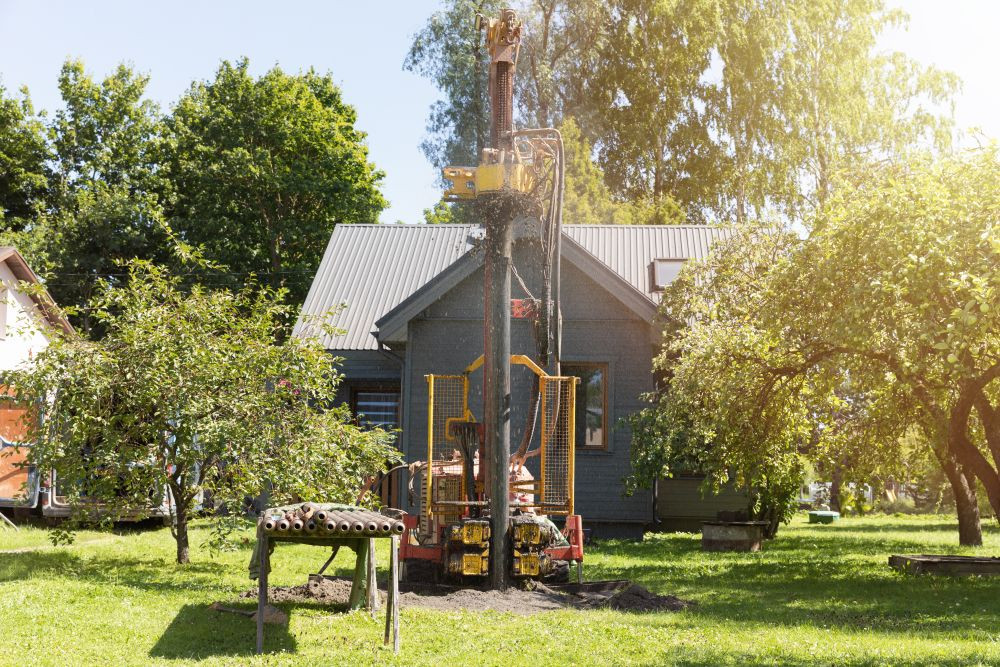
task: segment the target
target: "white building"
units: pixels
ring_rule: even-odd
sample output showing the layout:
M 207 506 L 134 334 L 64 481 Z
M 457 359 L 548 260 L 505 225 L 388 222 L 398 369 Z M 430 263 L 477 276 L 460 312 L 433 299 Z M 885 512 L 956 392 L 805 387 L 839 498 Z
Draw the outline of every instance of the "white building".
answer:
M 69 333 L 73 330 L 68 322 L 61 314 L 35 274 L 15 248 L 0 246 L 0 371 L 11 370 L 27 361 L 47 346 L 49 338 L 55 329 Z M 22 288 L 22 282 L 32 286 L 27 289 Z
M 0 246 L 0 372 L 14 369 L 30 360 L 47 346 L 51 336 L 56 332 L 72 333 L 72 327 L 58 309 L 22 256 L 14 248 Z M 36 506 L 39 486 L 36 473 L 20 466 L 25 459 L 25 449 L 12 446 L 23 441 L 25 435 L 23 421 L 27 408 L 8 398 L 0 401 L 0 507 Z M 0 394 L 8 396 L 13 392 L 0 384 Z M 25 484 L 29 490 L 25 497 Z

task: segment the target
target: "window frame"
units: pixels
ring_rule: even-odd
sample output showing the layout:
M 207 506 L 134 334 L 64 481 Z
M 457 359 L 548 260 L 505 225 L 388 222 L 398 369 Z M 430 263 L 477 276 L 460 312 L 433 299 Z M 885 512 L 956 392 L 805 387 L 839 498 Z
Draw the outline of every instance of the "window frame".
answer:
M 608 411 L 610 391 L 610 372 L 611 364 L 607 361 L 585 360 L 567 360 L 561 362 L 560 371 L 562 375 L 572 375 L 566 367 L 589 368 L 601 370 L 603 380 L 602 385 L 602 410 L 601 445 L 582 445 L 577 441 L 577 437 L 574 432 L 574 449 L 583 452 L 609 452 L 609 416 Z M 583 377 L 577 388 L 577 400 L 583 383 Z
M 360 414 L 358 410 L 358 398 L 359 394 L 368 393 L 395 393 L 398 397 L 396 415 L 396 424 L 395 428 L 398 432 L 402 427 L 403 405 L 403 397 L 402 388 L 400 383 L 373 383 L 371 384 L 353 384 L 350 388 L 349 404 L 352 418 L 356 425 L 361 426 Z
M 679 273 L 687 259 L 676 257 L 659 257 L 653 259 L 650 263 L 649 267 L 650 275 L 650 283 L 651 291 L 659 293 L 664 291 L 676 278 L 676 273 L 671 283 L 660 285 L 657 281 L 657 264 L 661 262 L 669 262 L 676 263 L 680 265 Z

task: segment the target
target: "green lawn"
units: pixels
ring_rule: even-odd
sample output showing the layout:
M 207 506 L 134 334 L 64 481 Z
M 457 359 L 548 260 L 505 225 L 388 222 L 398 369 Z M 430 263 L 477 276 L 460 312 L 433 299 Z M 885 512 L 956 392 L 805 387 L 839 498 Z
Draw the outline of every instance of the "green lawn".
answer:
M 759 554 L 704 554 L 695 535 L 656 535 L 641 543 L 605 542 L 588 549 L 586 575 L 591 579 L 631 578 L 660 593 L 672 593 L 698 602 L 697 607 L 683 612 L 639 615 L 608 611 L 558 611 L 525 617 L 499 613 L 453 613 L 408 609 L 401 612 L 403 654 L 397 659 L 381 643 L 382 618 L 311 605 L 291 605 L 289 629 L 269 627 L 266 656 L 253 656 L 254 626 L 250 619 L 209 611 L 206 606 L 216 600 L 236 602 L 238 593 L 253 587 L 246 575 L 247 549 L 214 557 L 196 548 L 192 565 L 183 567 L 172 564 L 173 543 L 166 529 L 127 534 L 62 548 L 46 547 L 40 531 L 0 532 L 0 551 L 33 539 L 42 545 L 38 551 L 0 554 L 0 665 L 294 664 L 561 665 L 583 664 L 698 665 L 748 664 L 953 665 L 1000 664 L 1000 579 L 908 577 L 891 572 L 884 563 L 891 552 L 934 552 L 1000 554 L 1000 532 L 988 526 L 984 550 L 960 550 L 952 517 L 846 519 L 830 526 L 810 526 L 798 518 Z M 323 562 L 324 552 L 303 545 L 280 545 L 275 556 L 271 585 L 298 585 Z M 345 553 L 336 560 L 345 575 L 352 558 Z M 207 536 L 201 525 L 195 531 L 196 546 Z

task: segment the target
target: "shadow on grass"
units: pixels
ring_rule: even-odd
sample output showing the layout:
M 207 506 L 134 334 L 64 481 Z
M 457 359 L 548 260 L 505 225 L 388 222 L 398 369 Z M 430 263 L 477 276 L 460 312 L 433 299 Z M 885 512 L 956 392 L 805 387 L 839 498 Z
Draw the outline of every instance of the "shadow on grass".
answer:
M 150 657 L 191 660 L 197 660 L 215 656 L 249 656 L 254 654 L 256 645 L 256 624 L 250 617 L 212 610 L 206 605 L 187 604 L 183 606 L 149 653 Z M 297 644 L 285 625 L 265 625 L 264 652 L 293 652 Z M 252 609 L 256 606 L 245 605 L 245 609 Z
M 98 556 L 83 558 L 73 551 L 57 550 L 5 554 L 0 561 L 0 582 L 47 576 L 68 577 L 78 580 L 103 584 L 119 584 L 124 581 L 130 586 L 145 590 L 183 590 L 214 589 L 218 587 L 218 579 L 231 568 L 219 562 L 197 562 L 181 566 L 159 559 Z
M 802 527 L 780 533 L 777 539 L 767 542 L 762 553 L 701 553 L 699 540 L 693 536 L 654 535 L 641 544 L 603 543 L 590 551 L 595 557 L 588 570 L 588 578 L 600 579 L 631 578 L 658 593 L 671 593 L 700 603 L 674 620 L 651 618 L 652 624 L 685 623 L 683 615 L 692 614 L 690 624 L 698 625 L 697 617 L 744 623 L 750 626 L 829 627 L 891 635 L 916 635 L 982 633 L 984 640 L 1000 632 L 1000 578 L 959 578 L 901 575 L 889 569 L 886 560 L 891 553 L 949 551 L 947 546 L 929 544 L 924 525 L 904 522 L 876 525 L 848 525 L 822 526 L 822 530 Z M 928 524 L 930 531 L 956 529 L 952 524 Z

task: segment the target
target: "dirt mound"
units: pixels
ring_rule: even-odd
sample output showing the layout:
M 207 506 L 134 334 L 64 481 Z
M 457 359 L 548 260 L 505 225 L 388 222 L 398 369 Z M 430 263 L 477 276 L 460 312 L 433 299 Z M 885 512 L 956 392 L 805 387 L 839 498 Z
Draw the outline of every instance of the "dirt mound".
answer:
M 459 610 L 474 611 L 500 611 L 527 615 L 545 611 L 562 609 L 567 607 L 565 596 L 547 591 L 512 588 L 504 592 L 474 588 L 461 588 L 446 586 L 422 585 L 418 586 L 410 585 L 400 596 L 400 604 L 404 607 L 416 607 L 449 611 Z
M 270 587 L 268 595 L 269 602 L 273 603 L 292 602 L 317 602 L 333 605 L 346 605 L 349 600 L 352 584 L 352 580 L 348 578 L 334 577 L 326 577 L 321 579 L 313 578 L 305 585 L 289 587 Z M 241 594 L 240 597 L 256 599 L 258 590 L 252 589 Z M 380 591 L 381 597 L 384 601 L 385 595 L 384 591 Z
M 627 581 L 609 581 L 547 586 L 535 583 L 528 588 L 512 588 L 504 592 L 483 589 L 442 585 L 402 583 L 400 587 L 400 603 L 402 607 L 421 608 L 449 611 L 497 611 L 528 615 L 544 611 L 564 609 L 611 609 L 628 612 L 646 613 L 683 610 L 695 604 L 672 595 L 658 595 L 640 585 Z M 349 578 L 326 577 L 322 579 L 312 579 L 307 585 L 291 587 L 273 587 L 269 589 L 269 601 L 273 603 L 290 602 L 317 602 L 334 605 L 347 605 L 352 583 Z M 255 588 L 241 594 L 240 598 L 256 598 L 257 592 Z M 380 590 L 380 597 L 384 602 L 385 592 Z
M 695 603 L 681 599 L 672 595 L 658 595 L 637 584 L 632 584 L 622 590 L 612 595 L 605 601 L 598 603 L 598 607 L 631 612 L 646 612 L 679 611 L 687 608 Z

